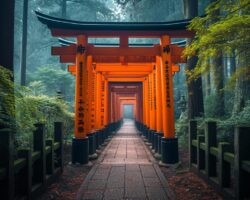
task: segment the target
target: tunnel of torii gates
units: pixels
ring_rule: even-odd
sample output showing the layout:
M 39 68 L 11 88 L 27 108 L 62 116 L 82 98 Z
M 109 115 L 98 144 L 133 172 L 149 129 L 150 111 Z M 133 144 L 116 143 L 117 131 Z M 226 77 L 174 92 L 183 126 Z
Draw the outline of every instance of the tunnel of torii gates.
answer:
M 70 43 L 64 46 L 52 47 L 52 55 L 60 56 L 60 63 L 70 63 L 68 67 L 69 72 L 76 77 L 75 92 L 75 128 L 74 137 L 72 143 L 72 162 L 84 164 L 88 163 L 89 158 L 95 154 L 97 148 L 109 134 L 119 128 L 123 114 L 122 106 L 129 104 L 134 106 L 134 116 L 137 127 L 147 138 L 161 138 L 159 146 L 161 155 L 161 163 L 170 164 L 178 162 L 178 141 L 175 135 L 174 120 L 173 75 L 180 70 L 177 64 L 186 62 L 182 57 L 183 48 L 177 45 L 171 44 L 171 38 L 191 38 L 195 34 L 185 28 L 191 20 L 186 20 L 170 22 L 142 23 L 116 22 L 82 22 L 62 19 L 53 17 L 37 12 L 36 13 L 38 19 L 50 29 L 52 36 L 57 37 L 76 38 L 76 43 Z M 119 38 L 119 46 L 100 46 L 88 43 L 88 38 Z M 134 46 L 129 44 L 129 38 L 159 38 L 161 43 L 150 46 Z

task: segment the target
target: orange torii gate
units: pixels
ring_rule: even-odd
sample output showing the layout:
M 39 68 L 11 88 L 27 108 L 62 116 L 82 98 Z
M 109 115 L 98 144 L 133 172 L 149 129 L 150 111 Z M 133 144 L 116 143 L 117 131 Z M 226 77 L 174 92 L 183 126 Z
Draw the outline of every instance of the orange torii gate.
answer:
M 60 56 L 60 62 L 65 63 L 72 63 L 68 66 L 68 70 L 76 77 L 75 104 L 75 136 L 72 143 L 72 162 L 86 164 L 89 158 L 93 157 L 97 149 L 104 141 L 110 133 L 118 128 L 121 123 L 121 105 L 129 96 L 133 96 L 133 103 L 136 109 L 135 114 L 137 127 L 152 145 L 156 153 L 161 154 L 162 163 L 174 163 L 178 162 L 178 142 L 175 136 L 174 119 L 173 83 L 172 78 L 173 74 L 179 71 L 178 63 L 186 62 L 181 56 L 183 48 L 171 43 L 171 38 L 184 38 L 193 37 L 194 34 L 186 29 L 190 20 L 184 20 L 172 22 L 150 23 L 108 22 L 82 22 L 62 19 L 53 17 L 36 12 L 38 19 L 43 23 L 47 25 L 54 37 L 72 37 L 76 38 L 76 43 L 72 42 L 64 46 L 52 47 L 52 55 Z M 129 43 L 129 38 L 160 38 L 160 44 L 148 46 L 134 46 Z M 120 42 L 116 47 L 105 45 L 100 46 L 88 43 L 88 38 L 119 38 Z

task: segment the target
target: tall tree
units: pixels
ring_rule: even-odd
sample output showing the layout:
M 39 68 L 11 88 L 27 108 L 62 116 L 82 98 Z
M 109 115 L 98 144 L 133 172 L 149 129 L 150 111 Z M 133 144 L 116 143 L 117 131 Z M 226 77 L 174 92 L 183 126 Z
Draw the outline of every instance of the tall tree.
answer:
M 4 0 L 0 2 L 0 45 L 2 50 L 0 54 L 0 65 L 13 72 L 14 68 L 13 64 L 14 46 L 14 16 L 15 0 Z M 11 124 L 13 124 L 15 104 L 14 93 L 14 89 L 12 86 L 12 81 L 7 81 L 7 85 L 0 85 L 3 87 L 0 92 L 2 93 L 0 97 L 0 113 L 1 117 L 0 122 L 0 129 L 7 129 L 5 128 L 11 129 Z M 2 198 L 10 199 L 14 198 L 12 193 L 8 189 L 8 197 L 3 194 Z M 4 79 L 1 76 L 1 81 L 6 83 Z M 7 74 L 8 72 L 4 71 L 2 72 Z M 11 86 L 8 88 L 4 86 Z M 11 110 L 13 112 L 8 112 Z M 8 184 L 7 188 L 8 187 L 10 188 Z M 3 76 L 4 74 L 0 74 Z
M 213 74 L 213 79 L 215 90 L 215 98 L 217 110 L 215 118 L 216 117 L 220 117 L 224 115 L 225 114 L 224 107 L 224 74 L 223 59 L 223 55 L 222 51 L 218 51 L 216 55 L 211 59 L 212 61 L 212 66 L 211 66 Z M 220 13 L 220 9 L 218 8 L 219 9 L 215 9 L 213 14 L 214 16 L 214 22 L 217 22 L 219 19 Z M 219 1 L 217 0 L 212 0 L 209 2 L 213 3 Z
M 250 100 L 250 70 L 249 59 L 250 55 L 249 46 L 250 34 L 249 36 L 250 20 L 250 7 L 249 0 L 240 0 L 235 1 L 219 0 L 212 3 L 206 10 L 206 16 L 194 19 L 189 27 L 196 32 L 195 40 L 185 49 L 186 55 L 192 55 L 197 52 L 199 58 L 198 63 L 198 67 L 192 74 L 194 77 L 206 71 L 206 66 L 202 65 L 203 60 L 210 58 L 216 59 L 217 55 L 221 52 L 233 54 L 234 53 L 236 54 L 237 62 L 237 68 L 231 79 L 235 81 L 235 93 L 233 110 L 232 115 L 233 116 L 240 112 L 245 105 L 246 101 Z M 219 8 L 223 14 L 219 15 L 214 14 Z
M 194 79 L 190 80 L 188 74 L 194 70 L 196 66 L 198 60 L 197 56 L 190 56 L 188 59 L 186 67 L 188 83 L 187 87 L 188 91 L 188 100 L 189 114 L 189 118 L 192 119 L 196 117 L 201 117 L 204 113 L 203 93 L 202 90 L 202 80 L 201 75 L 200 75 Z M 186 18 L 188 19 L 192 18 L 197 17 L 198 13 L 198 0 L 184 0 L 184 13 Z M 188 43 L 191 43 L 192 39 L 191 41 L 189 38 Z
M 22 36 L 22 40 L 21 57 L 21 62 L 20 69 L 21 77 L 20 81 L 21 85 L 25 86 L 26 84 L 26 66 L 27 48 L 27 32 L 28 14 L 28 0 L 23 0 L 23 14 L 22 29 L 23 27 Z
M 0 65 L 12 71 L 13 71 L 14 67 L 13 66 L 13 58 L 14 50 L 13 52 L 14 46 L 14 9 L 15 1 L 13 0 L 2 0 L 0 4 L 0 44 L 2 51 L 1 49 L 0 58 Z

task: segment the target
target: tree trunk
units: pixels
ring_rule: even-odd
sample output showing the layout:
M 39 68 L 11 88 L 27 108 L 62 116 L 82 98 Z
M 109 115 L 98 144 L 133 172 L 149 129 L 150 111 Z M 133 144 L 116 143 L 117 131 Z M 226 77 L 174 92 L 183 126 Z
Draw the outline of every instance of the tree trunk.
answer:
M 200 117 L 203 116 L 204 112 L 203 94 L 202 89 L 202 80 L 200 75 L 196 80 L 193 80 L 188 83 L 187 87 L 188 91 L 188 95 L 189 119 L 192 119 L 196 117 Z M 198 15 L 198 0 L 184 0 L 184 13 L 187 19 L 195 17 Z M 186 69 L 187 70 L 189 71 L 194 69 L 197 63 L 197 59 L 199 59 L 195 56 L 191 56 L 193 57 L 188 58 Z M 188 43 L 192 42 L 188 39 Z
M 13 62 L 14 48 L 14 15 L 15 1 L 13 0 L 2 0 L 0 4 L 0 44 L 2 51 L 1 49 L 0 58 L 0 65 L 13 72 L 14 70 Z M 8 92 L 11 98 L 11 102 L 13 106 L 14 103 L 14 90 Z M 7 128 L 9 128 L 5 123 L 3 124 L 0 123 L 0 129 Z M 9 116 L 8 114 L 9 113 L 4 110 L 2 110 L 3 114 L 5 114 L 11 118 L 13 116 Z M 6 106 L 5 105 L 1 106 L 1 107 L 5 108 Z M 8 104 L 10 103 L 9 101 Z
M 235 90 L 234 95 L 234 104 L 232 112 L 232 117 L 236 116 L 246 105 L 246 102 L 250 100 L 250 82 L 249 78 L 250 76 L 250 72 L 248 71 L 244 72 L 246 73 L 242 73 L 237 77 L 236 82 Z M 237 69 L 236 72 L 239 68 L 239 71 L 242 67 L 247 66 L 247 63 L 249 63 L 249 58 L 243 53 L 240 54 L 237 65 Z
M 14 9 L 15 1 L 13 0 L 2 0 L 0 4 L 0 43 L 1 47 L 0 60 L 0 65 L 12 71 L 14 70 L 13 62 L 14 46 Z
M 26 64 L 27 46 L 27 31 L 28 13 L 28 0 L 24 0 L 23 9 L 23 23 L 22 40 L 21 57 L 20 74 L 21 72 L 20 84 L 23 86 L 27 85 L 26 84 Z
M 219 52 L 216 58 L 213 59 L 212 64 L 213 78 L 215 90 L 215 94 L 216 96 L 214 100 L 216 105 L 216 116 L 214 117 L 220 117 L 224 115 L 225 114 L 224 103 L 224 90 L 223 92 L 224 84 L 224 73 L 222 53 L 220 52 Z

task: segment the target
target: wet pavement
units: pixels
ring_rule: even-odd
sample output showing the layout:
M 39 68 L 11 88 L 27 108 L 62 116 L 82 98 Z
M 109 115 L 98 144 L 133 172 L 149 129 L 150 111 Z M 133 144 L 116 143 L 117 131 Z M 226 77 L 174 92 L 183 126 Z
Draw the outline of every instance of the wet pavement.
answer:
M 169 199 L 168 196 L 169 190 L 167 182 L 158 165 L 155 159 L 154 159 L 141 138 L 138 131 L 135 127 L 133 120 L 125 120 L 120 130 L 116 133 L 100 155 L 97 162 L 93 167 L 87 176 L 78 192 L 77 199 L 81 200 L 90 199 L 94 200 L 105 199 L 113 199 L 117 200 L 122 199 L 145 199 L 160 200 Z

